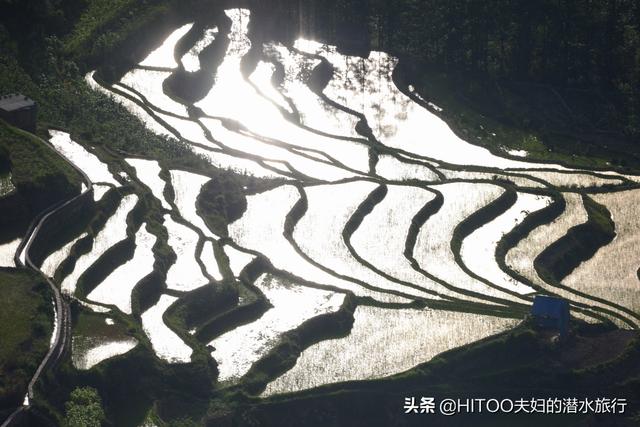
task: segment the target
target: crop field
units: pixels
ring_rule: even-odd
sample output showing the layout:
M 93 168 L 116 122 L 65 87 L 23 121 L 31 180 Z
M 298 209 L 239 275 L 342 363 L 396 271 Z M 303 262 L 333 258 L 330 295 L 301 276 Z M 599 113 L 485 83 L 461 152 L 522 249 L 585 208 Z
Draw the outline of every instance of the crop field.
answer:
M 126 229 L 126 222 L 127 216 L 132 210 L 138 199 L 136 195 L 128 195 L 123 198 L 117 210 L 114 214 L 106 223 L 103 229 L 97 234 L 93 240 L 93 245 L 90 252 L 81 256 L 76 262 L 72 273 L 65 277 L 61 284 L 62 291 L 69 294 L 75 293 L 77 282 L 86 270 L 106 252 L 110 248 L 117 243 L 127 238 Z
M 640 294 L 638 293 L 639 271 L 637 256 L 640 243 L 634 236 L 640 226 L 640 220 L 636 212 L 638 200 L 640 193 L 636 190 L 612 193 L 595 195 L 593 199 L 608 208 L 616 227 L 616 236 L 612 242 L 602 248 L 590 259 L 579 266 L 569 275 L 562 282 L 570 288 L 614 302 L 636 313 L 640 313 Z
M 73 247 L 77 241 L 87 237 L 87 233 L 86 232 L 81 235 L 75 238 L 56 251 L 48 255 L 46 259 L 43 262 L 40 268 L 47 276 L 53 278 L 58 268 L 63 261 L 68 258 Z
M 256 284 L 273 306 L 257 321 L 237 328 L 222 335 L 214 340 L 209 344 L 215 349 L 212 355 L 218 361 L 220 373 L 219 381 L 227 381 L 240 378 L 250 369 L 251 365 L 272 350 L 282 333 L 294 329 L 308 319 L 325 313 L 337 311 L 340 307 L 344 298 L 343 294 L 304 287 L 282 281 L 275 277 L 264 275 L 257 279 Z
M 95 372 L 141 352 L 179 378 L 181 370 L 195 367 L 195 376 L 221 392 L 242 388 L 256 398 L 300 391 L 332 383 L 380 378 L 406 371 L 444 352 L 508 330 L 524 319 L 536 295 L 559 295 L 570 301 L 573 316 L 593 323 L 608 319 L 629 330 L 640 326 L 640 221 L 636 212 L 640 196 L 640 178 L 611 171 L 578 169 L 551 163 L 533 163 L 521 152 L 497 154 L 462 139 L 434 111 L 433 105 L 393 77 L 398 58 L 374 50 L 367 58 L 340 53 L 336 47 L 301 38 L 288 47 L 266 39 L 250 25 L 253 16 L 248 9 L 230 9 L 207 25 L 191 22 L 180 24 L 145 57 L 113 83 L 102 78 L 99 69 L 84 76 L 89 86 L 117 100 L 154 133 L 174 137 L 202 163 L 187 168 L 181 158 L 154 158 L 87 145 L 82 137 L 51 129 L 50 143 L 55 150 L 83 171 L 94 185 L 93 206 L 109 206 L 109 214 L 91 213 L 90 225 L 44 255 L 41 270 L 78 304 L 73 327 L 72 358 L 74 369 Z M 0 244 L 0 266 L 12 266 L 19 239 Z M 571 256 L 570 268 L 562 270 L 558 260 Z M 590 241 L 587 226 L 604 237 Z
M 515 325 L 518 320 L 447 311 L 398 309 L 394 310 L 372 307 L 362 306 L 357 308 L 354 314 L 355 322 L 348 337 L 324 341 L 310 347 L 303 352 L 295 367 L 269 384 L 265 390 L 265 395 L 297 391 L 332 383 L 351 380 L 378 378 L 404 371 L 446 350 L 472 342 Z
M 152 250 L 156 240 L 155 236 L 149 233 L 143 224 L 135 235 L 135 242 L 136 248 L 132 259 L 121 265 L 111 272 L 111 274 L 87 295 L 87 300 L 106 305 L 114 305 L 125 314 L 131 314 L 131 294 L 135 285 L 146 276 L 152 273 L 153 269 L 153 254 Z
M 116 323 L 113 319 L 98 313 L 83 313 L 80 318 L 79 325 L 75 330 L 72 339 L 72 360 L 73 366 L 80 370 L 88 370 L 105 360 L 124 354 L 135 347 L 138 343 L 136 339 L 127 335 L 126 330 L 121 324 Z
M 544 208 L 550 202 L 542 196 L 519 193 L 515 203 L 501 215 L 490 222 L 477 229 L 464 240 L 461 247 L 461 255 L 463 264 L 477 275 L 483 277 L 489 282 L 496 286 L 518 294 L 525 294 L 533 292 L 533 289 L 523 285 L 504 273 L 494 261 L 498 242 L 501 237 L 523 221 L 526 215 Z
M 165 183 L 159 176 L 161 169 L 157 161 L 141 159 L 126 159 L 127 163 L 133 167 L 139 180 L 150 189 L 154 197 L 160 201 L 163 208 L 170 210 L 171 207 L 164 197 L 164 191 L 166 187 Z

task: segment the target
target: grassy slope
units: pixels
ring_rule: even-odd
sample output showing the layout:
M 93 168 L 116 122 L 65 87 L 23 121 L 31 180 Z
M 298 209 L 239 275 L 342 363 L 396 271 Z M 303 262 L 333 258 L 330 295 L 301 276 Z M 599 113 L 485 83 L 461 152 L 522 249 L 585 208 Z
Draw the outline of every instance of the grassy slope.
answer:
M 89 3 L 87 8 L 81 15 L 70 34 L 64 39 L 64 52 L 78 59 L 92 58 L 97 59 L 112 49 L 125 42 L 129 34 L 138 31 L 159 15 L 166 13 L 171 1 L 159 0 L 138 1 L 132 0 L 96 0 Z
M 12 181 L 18 190 L 51 190 L 50 184 L 52 180 L 65 187 L 60 190 L 73 192 L 79 188 L 81 181 L 79 174 L 65 161 L 51 149 L 45 146 L 38 139 L 27 133 L 8 125 L 0 120 L 0 147 L 8 152 L 11 165 Z
M 630 171 L 637 171 L 640 166 L 636 159 L 628 156 L 623 150 L 619 151 L 614 150 L 615 145 L 613 141 L 586 141 L 583 135 L 571 134 L 574 130 L 568 125 L 563 128 L 557 122 L 557 117 L 561 114 L 559 106 L 553 103 L 553 95 L 540 88 L 541 95 L 534 102 L 528 103 L 526 97 L 508 89 L 496 85 L 489 87 L 487 82 L 480 82 L 474 93 L 463 87 L 451 77 L 427 67 L 419 68 L 414 65 L 403 66 L 400 79 L 413 85 L 418 93 L 429 102 L 432 102 L 443 111 L 431 110 L 448 124 L 458 136 L 471 143 L 482 146 L 502 156 L 506 156 L 508 150 L 526 150 L 528 160 L 547 162 L 560 162 L 569 166 L 600 169 L 611 169 L 618 166 Z M 549 116 L 556 116 L 556 123 L 545 128 L 544 123 L 550 122 Z
M 0 219 L 0 241 L 8 241 L 24 234 L 29 223 L 43 210 L 60 201 L 68 199 L 80 191 L 80 177 L 77 172 L 33 135 L 12 127 L 0 120 L 0 151 L 5 151 L 11 171 L 11 183 L 15 190 L 1 199 L 0 204 L 3 213 Z
M 25 393 L 27 384 L 42 358 L 48 349 L 49 339 L 52 327 L 52 309 L 47 285 L 38 277 L 31 272 L 6 269 L 0 269 L 0 276 L 0 335 L 1 339 L 0 352 L 0 415 L 9 410 L 21 401 Z
M 51 308 L 51 296 L 47 285 L 34 273 L 24 270 L 13 270 L 5 269 L 0 271 L 0 371 L 0 420 L 22 401 L 28 382 L 47 350 L 53 322 Z M 12 183 L 18 192 L 12 196 L 11 206 L 3 206 L 0 235 L 15 237 L 15 233 L 22 234 L 29 221 L 42 210 L 56 202 L 70 197 L 80 190 L 80 177 L 70 166 L 34 136 L 9 126 L 0 120 L 0 147 L 10 166 Z
M 70 34 L 64 43 L 56 38 L 45 39 L 38 47 L 47 53 L 34 52 L 34 56 L 45 56 L 35 70 L 33 64 L 24 64 L 17 60 L 20 50 L 15 42 L 0 37 L 0 93 L 23 93 L 36 101 L 38 105 L 38 135 L 46 140 L 48 127 L 57 127 L 69 131 L 77 142 L 99 146 L 104 145 L 116 150 L 124 150 L 131 153 L 147 155 L 159 159 L 180 159 L 185 166 L 194 166 L 202 163 L 193 155 L 179 142 L 172 138 L 158 136 L 147 129 L 138 118 L 133 116 L 122 106 L 103 94 L 91 90 L 84 80 L 84 73 L 94 67 L 87 65 L 93 52 L 86 46 L 94 42 L 95 31 L 125 25 L 117 34 L 126 38 L 130 32 L 142 32 L 138 26 L 142 26 L 161 12 L 155 8 L 144 12 L 137 9 L 143 7 L 137 3 L 132 10 L 126 1 L 110 6 L 113 10 L 106 15 L 101 7 L 108 8 L 105 1 L 92 3 L 81 17 L 75 31 Z M 118 18 L 121 12 L 127 18 Z M 103 45 L 102 53 L 108 52 Z M 86 69 L 79 70 L 77 64 Z M 120 7 L 124 9 L 117 13 Z
M 72 33 L 67 39 L 65 43 L 66 51 L 73 52 L 79 51 L 92 40 L 107 23 L 111 22 L 124 11 L 127 11 L 134 7 L 136 2 L 132 0 L 98 0 L 89 3 L 88 7 L 80 17 L 74 28 Z

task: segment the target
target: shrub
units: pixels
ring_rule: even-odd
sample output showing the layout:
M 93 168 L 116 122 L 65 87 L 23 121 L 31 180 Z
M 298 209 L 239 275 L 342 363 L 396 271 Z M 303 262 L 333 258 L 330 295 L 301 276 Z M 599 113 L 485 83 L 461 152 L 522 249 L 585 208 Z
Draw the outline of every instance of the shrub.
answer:
M 105 415 L 102 406 L 101 398 L 96 390 L 90 387 L 75 388 L 71 393 L 69 401 L 66 404 L 66 410 L 65 425 L 69 427 L 100 427 L 105 419 Z

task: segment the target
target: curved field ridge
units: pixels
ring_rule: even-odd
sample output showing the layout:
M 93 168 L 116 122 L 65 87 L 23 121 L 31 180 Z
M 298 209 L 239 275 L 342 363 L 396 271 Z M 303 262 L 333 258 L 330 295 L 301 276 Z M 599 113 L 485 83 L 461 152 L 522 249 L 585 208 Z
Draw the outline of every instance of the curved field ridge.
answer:
M 127 226 L 126 221 L 129 214 L 139 199 L 136 195 L 127 195 L 122 199 L 118 208 L 114 214 L 107 221 L 103 229 L 97 234 L 93 240 L 93 245 L 90 252 L 80 257 L 76 262 L 73 270 L 69 276 L 65 277 L 61 284 L 61 288 L 64 293 L 71 295 L 75 293 L 77 282 L 87 270 L 92 265 L 110 248 L 119 242 L 127 238 L 126 230 Z
M 181 340 L 163 321 L 163 314 L 178 298 L 167 295 L 162 295 L 157 304 L 142 314 L 141 320 L 144 331 L 147 335 L 158 357 L 170 363 L 188 363 L 191 359 L 192 349 Z
M 268 310 L 255 322 L 241 326 L 213 340 L 210 344 L 214 349 L 212 355 L 219 363 L 219 380 L 226 381 L 239 378 L 247 372 L 253 363 L 269 352 L 277 343 L 279 335 L 297 327 L 309 318 L 338 310 L 343 301 L 345 295 L 298 286 L 269 275 L 263 275 L 257 279 L 256 285 L 265 295 L 272 307 Z
M 100 339 L 100 337 L 87 337 L 79 336 L 73 338 L 72 345 L 72 362 L 76 369 L 87 370 L 103 361 L 118 355 L 124 354 L 135 347 L 138 343 L 136 339 L 132 338 L 112 339 Z
M 611 219 L 615 227 L 615 238 L 599 250 L 593 257 L 579 265 L 567 276 L 562 280 L 563 284 L 573 289 L 608 300 L 613 301 L 635 313 L 640 313 L 640 297 L 637 270 L 640 260 L 638 256 L 640 252 L 640 241 L 635 234 L 640 228 L 640 219 L 636 213 L 640 194 L 637 189 L 623 192 L 604 194 L 593 196 L 594 201 L 607 208 L 611 215 Z
M 132 314 L 131 303 L 131 294 L 136 284 L 146 276 L 152 272 L 154 260 L 152 249 L 156 241 L 156 237 L 148 232 L 143 224 L 135 236 L 136 249 L 132 259 L 124 264 L 118 267 L 101 283 L 87 296 L 88 300 L 100 303 L 106 305 L 114 305 L 124 313 L 128 314 Z

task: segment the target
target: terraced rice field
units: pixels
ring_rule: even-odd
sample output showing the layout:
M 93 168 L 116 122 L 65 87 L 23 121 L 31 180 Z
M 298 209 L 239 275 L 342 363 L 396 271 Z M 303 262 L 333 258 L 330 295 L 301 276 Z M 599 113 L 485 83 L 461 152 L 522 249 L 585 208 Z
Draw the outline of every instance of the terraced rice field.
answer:
M 123 264 L 118 267 L 87 296 L 88 301 L 96 302 L 105 305 L 114 305 L 124 313 L 131 314 L 131 294 L 136 284 L 146 276 L 152 273 L 154 260 L 152 249 L 156 241 L 155 236 L 149 233 L 143 224 L 135 235 L 135 242 L 136 248 L 132 259 Z
M 147 310 L 141 317 L 142 327 L 149 338 L 151 342 L 153 349 L 158 357 L 170 363 L 188 363 L 191 359 L 192 349 L 182 341 L 179 336 L 166 325 L 162 317 L 166 311 L 178 298 L 167 295 L 162 295 L 156 305 Z
M 324 313 L 336 312 L 340 307 L 344 298 L 343 294 L 319 290 L 301 286 L 264 274 L 256 280 L 256 285 L 264 294 L 273 306 L 257 321 L 234 329 L 213 340 L 210 344 L 215 350 L 211 354 L 219 364 L 220 374 L 218 378 L 222 381 L 233 380 L 241 377 L 250 369 L 251 365 L 265 355 L 277 344 L 279 336 L 288 331 L 296 328 L 306 320 Z
M 69 275 L 65 277 L 61 284 L 61 288 L 63 292 L 71 295 L 75 293 L 76 285 L 78 281 L 90 266 L 91 266 L 109 249 L 119 242 L 127 238 L 126 227 L 127 217 L 138 201 L 137 195 L 127 195 L 121 201 L 119 206 L 114 215 L 109 218 L 104 227 L 93 239 L 93 245 L 90 251 L 79 258 L 75 263 L 73 270 Z
M 104 361 L 126 353 L 136 347 L 138 341 L 134 338 L 127 336 L 125 328 L 120 324 L 116 323 L 112 318 L 97 314 L 83 314 L 81 317 L 81 327 L 76 328 L 72 340 L 72 360 L 73 366 L 80 370 L 88 370 Z
M 63 261 L 69 256 L 71 251 L 73 247 L 78 241 L 88 236 L 86 232 L 81 235 L 75 238 L 56 251 L 50 254 L 43 262 L 40 268 L 48 277 L 53 278 L 58 268 Z
M 177 55 L 176 46 L 195 28 L 189 23 L 178 28 L 115 85 L 100 86 L 91 72 L 85 79 L 92 87 L 119 100 L 153 132 L 174 137 L 211 166 L 211 170 L 183 170 L 159 159 L 124 158 L 116 160 L 97 149 L 89 150 L 62 132 L 52 132 L 52 146 L 87 173 L 91 180 L 117 192 L 119 208 L 87 234 L 92 246 L 73 252 L 74 240 L 46 258 L 41 269 L 51 277 L 68 256 L 74 258 L 58 277 L 64 292 L 130 319 L 147 335 L 151 349 L 162 363 L 185 364 L 201 349 L 217 363 L 222 388 L 252 380 L 259 395 L 292 392 L 333 382 L 376 378 L 402 372 L 440 353 L 510 328 L 524 317 L 536 293 L 560 295 L 570 300 L 575 315 L 593 322 L 607 317 L 630 329 L 640 324 L 638 244 L 640 229 L 637 218 L 638 178 L 605 171 L 572 170 L 562 165 L 531 163 L 519 152 L 519 160 L 504 158 L 460 139 L 410 88 L 397 86 L 392 75 L 398 60 L 382 52 L 371 52 L 368 58 L 343 55 L 333 46 L 302 39 L 287 47 L 249 34 L 250 10 L 230 9 L 222 19 L 231 25 L 211 24 Z M 199 199 L 204 185 L 219 178 L 214 167 L 259 185 L 238 190 L 246 204 L 236 216 L 228 215 L 225 236 L 208 228 Z M 74 339 L 74 365 L 85 370 L 136 345 L 130 338 L 102 341 L 79 337 Z M 548 272 L 569 240 L 584 243 L 570 272 Z M 224 304 L 187 316 L 177 308 L 197 306 L 202 290 L 232 295 Z M 283 373 L 260 370 L 290 348 L 296 349 Z M 0 263 L 12 262 L 16 242 L 0 246 Z M 322 89 L 312 84 L 328 63 L 334 68 Z M 586 225 L 602 232 L 602 243 L 592 243 L 582 231 Z M 129 243 L 134 247 L 123 260 L 108 249 Z M 227 44 L 224 57 L 212 60 L 210 50 Z M 78 280 L 89 282 L 86 298 L 75 290 Z M 187 89 L 204 81 L 208 84 L 195 95 Z M 256 61 L 247 60 L 251 47 L 258 48 Z M 117 171 L 134 171 L 126 182 Z M 606 233 L 611 220 L 616 236 Z
M 303 352 L 295 367 L 269 384 L 265 390 L 265 395 L 302 390 L 330 383 L 358 379 L 380 378 L 408 369 L 447 350 L 484 337 L 515 325 L 517 320 L 485 316 L 475 314 L 430 310 L 408 310 L 404 309 L 392 310 L 374 307 L 361 306 L 354 312 L 355 322 L 348 337 L 323 341 L 310 347 Z
M 569 288 L 615 302 L 619 305 L 635 313 L 640 313 L 640 294 L 638 290 L 640 283 L 638 260 L 640 241 L 635 234 L 640 228 L 640 219 L 636 212 L 640 195 L 638 189 L 620 192 L 595 195 L 593 199 L 608 209 L 616 226 L 616 237 L 607 245 L 601 248 L 593 257 L 576 268 L 563 282 Z
M 190 228 L 182 224 L 175 222 L 169 215 L 165 215 L 165 219 L 164 224 L 169 234 L 168 243 L 176 253 L 177 258 L 176 262 L 172 265 L 167 273 L 166 283 L 169 289 L 184 291 L 192 290 L 207 284 L 208 280 L 203 273 L 197 261 L 197 245 L 199 238 L 197 233 Z
M 139 180 L 145 184 L 151 191 L 154 197 L 160 201 L 163 208 L 171 211 L 171 207 L 165 198 L 164 193 L 166 186 L 165 182 L 160 177 L 161 168 L 157 161 L 141 159 L 127 159 L 126 162 L 134 168 Z
M 101 162 L 98 158 L 84 147 L 71 139 L 69 134 L 61 131 L 50 130 L 51 137 L 49 141 L 57 151 L 73 163 L 82 169 L 88 175 L 90 180 L 94 183 L 103 183 L 110 184 L 114 186 L 120 185 L 115 179 L 105 163 Z

